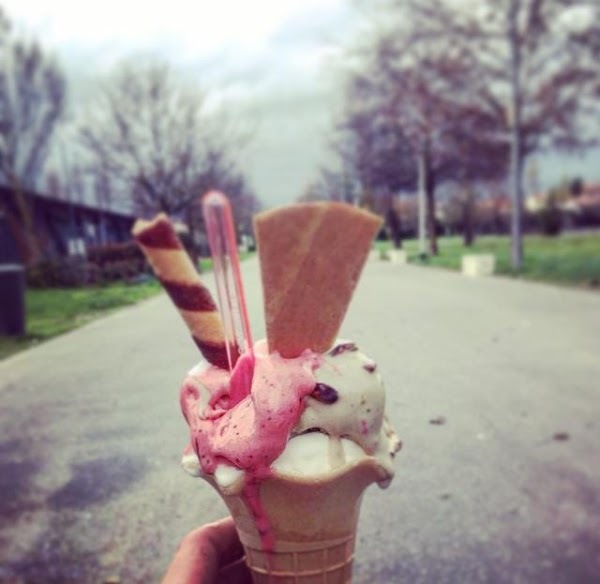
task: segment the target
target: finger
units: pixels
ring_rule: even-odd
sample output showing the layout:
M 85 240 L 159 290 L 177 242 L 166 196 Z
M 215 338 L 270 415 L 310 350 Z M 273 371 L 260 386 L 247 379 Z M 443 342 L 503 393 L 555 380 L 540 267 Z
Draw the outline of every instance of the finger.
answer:
M 210 558 L 215 555 L 207 548 L 202 527 L 185 536 L 181 542 L 162 582 L 165 584 L 198 584 L 206 581 L 212 575 L 213 580 L 217 570 L 216 560 Z
M 162 584 L 202 584 L 206 582 L 214 582 L 221 566 L 225 566 L 239 560 L 243 555 L 243 548 L 236 533 L 232 518 L 228 518 L 202 527 L 191 532 L 183 539 L 170 566 Z
M 240 560 L 244 555 L 244 550 L 239 538 L 232 518 L 230 517 L 205 526 L 205 536 L 215 551 L 218 561 L 219 569 Z

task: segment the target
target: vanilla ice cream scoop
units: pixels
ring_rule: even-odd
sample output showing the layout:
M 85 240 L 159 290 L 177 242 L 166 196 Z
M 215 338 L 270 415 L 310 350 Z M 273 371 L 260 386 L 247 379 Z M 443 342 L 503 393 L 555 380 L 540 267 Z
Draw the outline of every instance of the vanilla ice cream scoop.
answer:
M 375 363 L 358 350 L 352 341 L 337 341 L 329 352 L 319 355 L 307 350 L 295 359 L 283 359 L 276 353 L 269 354 L 265 341 L 256 344 L 253 357 L 249 355 L 241 359 L 232 375 L 212 366 L 198 366 L 188 374 L 181 391 L 181 406 L 191 430 L 191 447 L 185 450 L 183 467 L 193 475 L 211 474 L 221 487 L 229 489 L 243 486 L 244 478 L 264 478 L 272 474 L 302 478 L 318 478 L 366 458 L 376 460 L 379 473 L 379 485 L 386 486 L 393 476 L 393 458 L 401 444 L 385 418 L 385 388 Z

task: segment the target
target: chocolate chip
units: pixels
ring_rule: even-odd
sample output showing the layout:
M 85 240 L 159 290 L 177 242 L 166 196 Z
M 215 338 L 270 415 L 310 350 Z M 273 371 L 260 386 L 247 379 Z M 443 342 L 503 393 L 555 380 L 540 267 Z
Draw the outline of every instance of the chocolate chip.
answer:
M 430 420 L 429 419 L 429 423 L 433 425 L 444 425 L 446 422 L 446 418 L 443 416 L 439 416 Z
M 346 342 L 348 343 L 343 343 L 335 346 L 329 353 L 330 356 L 334 357 L 347 351 L 352 352 L 357 351 L 358 349 L 355 343 L 351 342 Z
M 553 435 L 553 439 L 556 441 L 565 441 L 569 440 L 570 436 L 567 432 L 558 432 Z
M 332 404 L 336 402 L 339 398 L 338 392 L 330 386 L 323 383 L 317 383 L 311 395 L 316 400 L 326 404 Z
M 312 433 L 321 433 L 327 435 L 326 431 L 325 433 L 321 428 L 311 427 L 313 428 L 310 428 L 301 432 L 302 435 Z

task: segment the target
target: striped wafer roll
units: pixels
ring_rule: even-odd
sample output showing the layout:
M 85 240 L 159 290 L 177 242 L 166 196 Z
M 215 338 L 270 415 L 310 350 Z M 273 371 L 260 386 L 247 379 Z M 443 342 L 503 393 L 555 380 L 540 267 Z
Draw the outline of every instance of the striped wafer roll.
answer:
M 223 328 L 220 316 L 209 290 L 202 284 L 198 273 L 176 234 L 172 224 L 165 214 L 161 213 L 151 221 L 137 220 L 132 230 L 132 234 L 151 265 L 155 274 L 175 305 L 187 325 L 196 344 L 203 355 L 211 363 L 226 370 L 229 366 Z M 232 355 L 232 361 L 235 362 L 237 355 Z

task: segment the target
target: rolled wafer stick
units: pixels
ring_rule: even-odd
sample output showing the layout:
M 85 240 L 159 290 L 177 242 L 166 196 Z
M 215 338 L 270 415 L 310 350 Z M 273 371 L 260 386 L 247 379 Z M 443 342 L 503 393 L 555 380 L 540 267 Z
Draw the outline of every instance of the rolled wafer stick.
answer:
M 162 212 L 151 221 L 137 220 L 132 230 L 132 234 L 152 267 L 155 274 L 175 305 L 191 333 L 193 340 L 205 358 L 211 363 L 225 369 L 229 368 L 223 327 L 217 308 L 209 291 L 202 282 L 190 258 L 181 243 L 168 217 Z

